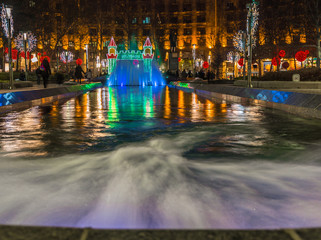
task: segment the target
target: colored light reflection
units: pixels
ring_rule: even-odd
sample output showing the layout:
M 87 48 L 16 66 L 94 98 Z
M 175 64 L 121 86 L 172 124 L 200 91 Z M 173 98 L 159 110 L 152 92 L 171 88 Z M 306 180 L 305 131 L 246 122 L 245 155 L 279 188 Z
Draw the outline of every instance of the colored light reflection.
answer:
M 179 121 L 180 123 L 184 123 L 186 121 L 185 118 L 185 113 L 186 115 L 185 109 L 184 94 L 185 94 L 184 91 L 180 90 L 178 90 L 178 113 Z
M 164 110 L 164 118 L 166 119 L 170 119 L 171 115 L 171 105 L 170 94 L 169 87 L 167 86 L 165 91 L 165 95 Z

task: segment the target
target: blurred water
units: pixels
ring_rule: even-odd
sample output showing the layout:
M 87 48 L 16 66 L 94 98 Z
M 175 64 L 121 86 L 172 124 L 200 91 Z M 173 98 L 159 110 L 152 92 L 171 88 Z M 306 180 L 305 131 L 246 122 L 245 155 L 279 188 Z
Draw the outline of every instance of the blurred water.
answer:
M 48 107 L 37 107 L 0 116 L 0 224 L 11 224 L 107 228 L 189 228 L 193 229 L 224 228 L 252 229 L 263 228 L 313 227 L 321 225 L 321 217 L 318 213 L 321 208 L 320 125 L 318 121 L 310 121 L 259 107 L 208 101 L 188 93 L 165 87 L 103 88 L 63 103 L 56 103 Z
M 118 60 L 117 65 L 114 71 L 108 79 L 106 83 L 107 86 L 162 86 L 166 85 L 166 83 L 162 76 L 157 64 L 155 63 L 151 63 L 151 69 L 147 71 L 144 65 L 144 61 L 132 60 Z

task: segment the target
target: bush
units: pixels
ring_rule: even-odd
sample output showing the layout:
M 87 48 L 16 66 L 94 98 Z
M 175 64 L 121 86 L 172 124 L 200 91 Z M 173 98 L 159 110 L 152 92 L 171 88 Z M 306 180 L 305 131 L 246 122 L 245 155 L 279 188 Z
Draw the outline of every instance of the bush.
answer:
M 317 81 L 321 80 L 321 69 L 317 68 L 307 68 L 303 69 L 290 71 L 270 72 L 267 73 L 262 77 L 258 80 L 265 81 L 292 81 L 292 78 L 293 74 L 300 74 L 300 81 Z

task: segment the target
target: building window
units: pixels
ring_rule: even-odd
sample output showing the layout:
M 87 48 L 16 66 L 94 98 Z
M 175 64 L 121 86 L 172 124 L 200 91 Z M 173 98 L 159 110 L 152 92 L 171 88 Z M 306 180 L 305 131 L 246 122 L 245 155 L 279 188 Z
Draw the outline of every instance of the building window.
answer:
M 205 11 L 206 10 L 206 6 L 205 3 L 198 3 L 197 6 L 197 11 Z
M 198 23 L 202 23 L 206 22 L 206 16 L 204 15 L 201 15 L 197 16 L 197 21 Z
M 192 33 L 192 29 L 190 28 L 185 28 L 184 31 L 184 35 L 191 35 Z
M 97 29 L 95 28 L 90 28 L 89 33 L 90 36 L 96 36 L 97 34 Z
M 132 20 L 132 24 L 136 24 L 137 22 L 137 18 L 133 18 Z
M 150 33 L 150 29 L 143 29 L 143 36 L 149 36 Z
M 173 3 L 170 7 L 170 12 L 178 12 L 178 5 L 174 4 Z
M 227 6 L 226 4 L 227 8 L 227 10 L 231 10 L 235 9 L 234 4 L 233 2 L 227 2 Z
M 176 16 L 172 16 L 170 19 L 170 23 L 175 24 L 179 23 L 178 22 L 178 18 Z
M 191 23 L 192 21 L 192 20 L 191 16 L 184 16 L 183 21 L 185 23 Z
M 200 35 L 206 35 L 206 29 L 204 28 L 197 28 L 197 34 Z
M 123 30 L 121 29 L 116 29 L 116 36 L 123 36 Z
M 143 24 L 150 24 L 150 17 L 145 17 L 147 18 L 143 19 Z
M 183 9 L 183 11 L 192 11 L 192 4 L 184 4 Z
M 57 11 L 61 11 L 62 10 L 62 6 L 61 3 L 56 3 L 56 9 Z
M 29 7 L 35 7 L 35 1 L 31 0 L 29 2 Z

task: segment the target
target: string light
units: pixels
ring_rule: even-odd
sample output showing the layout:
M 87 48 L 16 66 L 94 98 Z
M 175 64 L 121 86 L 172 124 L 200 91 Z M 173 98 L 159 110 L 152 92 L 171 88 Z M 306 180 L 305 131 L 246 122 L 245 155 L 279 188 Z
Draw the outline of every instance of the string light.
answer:
M 245 52 L 245 44 L 243 40 L 243 38 L 244 32 L 241 30 L 236 33 L 236 34 L 233 38 L 233 44 L 237 51 L 243 53 Z
M 249 28 L 247 32 L 250 33 L 251 30 L 251 35 L 252 41 L 253 42 L 249 43 L 249 37 L 248 35 L 247 44 L 249 46 L 251 44 L 253 48 L 256 46 L 257 40 L 256 34 L 259 24 L 259 9 L 257 4 L 255 0 L 253 0 L 253 1 L 251 4 L 251 11 L 249 8 L 248 15 L 248 20 L 246 21 L 251 21 L 250 26 L 251 28 L 249 32 Z M 246 25 L 249 26 L 249 24 Z
M 37 45 L 37 39 L 35 35 L 31 32 L 30 31 L 26 33 L 27 35 L 27 44 L 26 48 L 28 52 L 32 52 L 36 47 Z M 16 46 L 16 47 L 20 52 L 24 52 L 24 33 L 19 33 L 15 39 L 14 39 Z
M 73 53 L 69 51 L 63 51 L 60 55 L 60 59 L 62 62 L 66 64 L 67 63 L 69 63 L 73 61 L 74 57 Z
M 3 26 L 5 36 L 8 38 L 11 36 L 13 36 L 14 29 L 13 24 L 14 24 L 12 14 L 9 16 L 9 20 L 8 22 L 6 8 L 4 4 L 2 4 L 1 16 L 2 24 L 2 28 Z M 9 37 L 9 22 L 11 26 L 10 27 L 11 33 Z
M 238 62 L 240 59 L 240 54 L 237 52 L 236 52 L 230 51 L 232 52 L 228 52 L 227 56 L 227 60 L 230 62 Z

